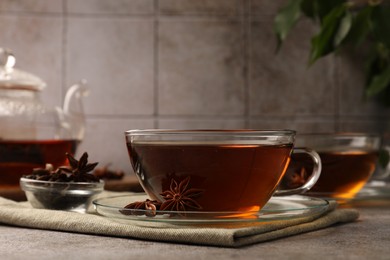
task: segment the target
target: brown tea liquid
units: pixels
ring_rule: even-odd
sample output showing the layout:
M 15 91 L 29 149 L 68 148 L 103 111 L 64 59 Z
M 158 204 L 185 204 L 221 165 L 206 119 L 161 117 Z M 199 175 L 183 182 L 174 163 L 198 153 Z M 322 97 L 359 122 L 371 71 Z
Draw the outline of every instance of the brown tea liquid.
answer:
M 310 191 L 314 193 L 322 194 L 325 196 L 345 198 L 353 198 L 356 193 L 363 187 L 374 171 L 378 156 L 377 152 L 371 151 L 354 151 L 336 152 L 328 151 L 326 152 L 318 152 L 322 162 L 322 171 L 319 179 Z M 312 160 L 303 154 L 293 154 L 292 159 L 287 171 L 286 177 L 281 184 L 285 187 L 294 187 L 303 180 L 306 179 L 313 169 L 313 164 Z
M 72 140 L 54 140 L 10 141 L 0 140 L 0 189 L 14 188 L 19 187 L 19 179 L 24 175 L 30 174 L 34 168 L 44 168 L 47 162 L 48 163 L 52 164 L 55 168 L 63 165 L 67 165 L 67 161 L 65 153 L 70 153 L 74 155 L 78 141 Z
M 144 188 L 153 199 L 163 200 L 159 194 L 171 188 L 172 179 L 179 183 L 190 176 L 189 188 L 202 189 L 202 193 L 195 201 L 201 206 L 203 211 L 238 211 L 259 210 L 271 197 L 279 181 L 284 174 L 289 161 L 292 145 L 280 145 L 232 144 L 228 145 L 216 144 L 206 144 L 169 142 L 162 143 L 155 142 L 151 143 L 142 143 L 128 144 L 128 150 L 132 165 Z

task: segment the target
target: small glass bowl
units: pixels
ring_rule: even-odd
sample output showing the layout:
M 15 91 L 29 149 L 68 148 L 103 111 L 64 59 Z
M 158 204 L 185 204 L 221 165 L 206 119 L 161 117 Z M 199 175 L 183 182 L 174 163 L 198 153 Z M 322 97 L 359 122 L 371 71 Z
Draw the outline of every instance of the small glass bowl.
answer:
M 34 208 L 70 211 L 85 213 L 96 195 L 102 192 L 104 188 L 104 182 L 102 181 L 96 183 L 82 182 L 57 182 L 36 180 L 25 178 L 20 178 L 20 186 L 25 192 L 27 199 Z

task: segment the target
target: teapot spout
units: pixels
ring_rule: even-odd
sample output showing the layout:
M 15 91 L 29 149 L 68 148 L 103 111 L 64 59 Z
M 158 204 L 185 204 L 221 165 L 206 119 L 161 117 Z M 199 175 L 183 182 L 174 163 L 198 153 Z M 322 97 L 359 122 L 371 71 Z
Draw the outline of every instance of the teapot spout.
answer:
M 65 96 L 64 103 L 62 111 L 65 118 L 64 122 L 65 121 L 72 133 L 71 135 L 73 139 L 82 140 L 84 136 L 85 128 L 85 118 L 83 104 L 83 97 L 87 95 L 89 91 L 87 85 L 87 80 L 81 80 L 81 81 L 71 86 L 68 90 Z

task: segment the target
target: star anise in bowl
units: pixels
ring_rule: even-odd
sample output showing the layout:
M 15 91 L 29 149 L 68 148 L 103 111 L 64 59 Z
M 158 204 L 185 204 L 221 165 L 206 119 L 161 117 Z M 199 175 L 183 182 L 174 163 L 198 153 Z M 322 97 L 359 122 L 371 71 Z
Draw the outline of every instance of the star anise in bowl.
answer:
M 66 154 L 67 158 L 69 162 L 69 166 L 62 166 L 55 169 L 49 164 L 44 168 L 33 169 L 32 174 L 23 176 L 20 180 L 21 189 L 25 191 L 27 199 L 34 208 L 40 208 L 72 211 L 81 212 L 85 212 L 90 204 L 94 196 L 103 191 L 105 183 L 91 173 L 98 163 L 88 163 L 88 154 L 84 153 L 78 161 L 71 154 Z
M 46 168 L 38 168 L 34 169 L 31 175 L 26 175 L 22 178 L 46 181 L 61 182 L 98 182 L 101 180 L 99 178 L 91 173 L 97 165 L 97 162 L 93 163 L 88 163 L 88 153 L 85 152 L 80 158 L 79 160 L 75 159 L 71 154 L 67 153 L 66 154 L 69 164 L 69 166 L 61 166 L 56 169 L 54 169 L 52 165 L 48 164 L 47 163 Z

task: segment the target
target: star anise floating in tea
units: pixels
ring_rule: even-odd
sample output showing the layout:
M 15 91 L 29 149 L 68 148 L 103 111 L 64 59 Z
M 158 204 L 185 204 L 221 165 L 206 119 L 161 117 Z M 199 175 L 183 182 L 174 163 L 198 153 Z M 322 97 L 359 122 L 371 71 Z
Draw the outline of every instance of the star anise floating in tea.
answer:
M 88 163 L 88 154 L 85 152 L 80 158 L 79 160 L 76 159 L 71 155 L 67 153 L 66 155 L 69 162 L 70 166 L 61 166 L 54 170 L 53 166 L 49 164 L 44 168 L 40 168 L 34 169 L 31 175 L 27 175 L 23 176 L 25 178 L 46 181 L 63 182 L 98 182 L 101 180 L 91 173 L 97 165 L 97 162 L 93 163 Z
M 196 202 L 195 198 L 199 197 L 203 192 L 201 189 L 189 188 L 190 177 L 189 176 L 178 184 L 174 179 L 171 180 L 170 189 L 165 191 L 160 194 L 165 200 L 161 206 L 160 210 L 176 211 L 199 210 L 203 208 Z
M 289 172 L 286 173 L 285 180 L 283 181 L 288 188 L 297 188 L 303 185 L 307 182 L 308 176 L 308 174 L 305 168 L 303 167 L 301 167 L 301 169 L 299 171 Z
M 157 211 L 178 211 L 180 215 L 185 215 L 185 211 L 196 210 L 201 210 L 202 208 L 200 204 L 196 200 L 196 198 L 200 197 L 204 191 L 203 189 L 190 188 L 190 178 L 189 176 L 183 180 L 179 183 L 172 178 L 169 189 L 164 191 L 160 194 L 164 200 L 162 203 L 155 200 L 150 200 L 135 202 L 127 205 L 124 209 L 134 209 L 134 211 L 119 210 L 121 213 L 127 215 L 138 215 L 155 216 Z

